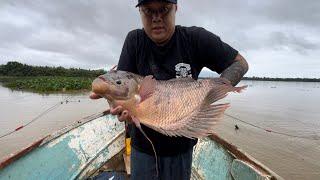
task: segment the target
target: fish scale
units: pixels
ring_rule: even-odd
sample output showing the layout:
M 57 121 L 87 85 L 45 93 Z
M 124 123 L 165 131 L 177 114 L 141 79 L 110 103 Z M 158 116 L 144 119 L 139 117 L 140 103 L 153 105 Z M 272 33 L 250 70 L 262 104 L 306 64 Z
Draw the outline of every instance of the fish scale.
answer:
M 200 105 L 207 93 L 212 87 L 210 85 L 206 80 L 196 81 L 192 80 L 185 82 L 187 81 L 180 82 L 180 80 L 175 81 L 161 82 L 156 85 L 159 87 L 154 94 L 154 95 L 142 103 L 141 106 L 148 107 L 155 107 L 156 111 L 160 111 L 157 114 L 147 113 L 150 116 L 146 117 L 141 117 L 140 120 L 142 122 L 151 120 L 154 123 L 158 123 L 158 126 L 161 127 L 165 126 L 169 123 L 170 124 L 177 122 L 182 119 L 192 115 L 192 112 L 196 110 Z M 167 93 L 170 88 L 170 93 L 173 98 L 167 99 L 163 94 Z M 205 84 L 200 91 L 195 88 L 200 84 L 198 83 Z M 159 100 L 164 103 L 160 104 L 155 103 L 159 101 Z M 167 89 L 162 87 L 170 87 Z M 169 104 L 165 103 L 169 100 Z M 163 84 L 169 84 L 167 85 L 161 85 Z M 136 116 L 139 117 L 139 115 Z
M 213 132 L 213 126 L 220 121 L 225 109 L 230 106 L 227 104 L 212 104 L 225 97 L 228 92 L 235 91 L 240 92 L 244 87 L 233 87 L 227 79 L 219 78 L 207 78 L 195 81 L 191 78 L 186 78 L 174 79 L 166 81 L 158 81 L 149 77 L 144 77 L 131 73 L 123 71 L 111 71 L 95 80 L 92 85 L 93 91 L 97 94 L 108 99 L 113 106 L 121 105 L 130 112 L 131 116 L 138 120 L 141 123 L 163 134 L 171 136 L 182 136 L 190 138 L 197 138 L 209 135 Z

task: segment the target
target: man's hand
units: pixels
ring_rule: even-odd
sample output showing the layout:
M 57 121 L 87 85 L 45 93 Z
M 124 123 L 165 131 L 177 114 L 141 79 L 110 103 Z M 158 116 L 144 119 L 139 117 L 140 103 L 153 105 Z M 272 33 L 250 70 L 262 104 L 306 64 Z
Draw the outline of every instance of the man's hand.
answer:
M 119 106 L 115 107 L 110 107 L 110 113 L 113 115 L 117 115 L 119 121 L 121 122 L 125 121 L 130 122 L 132 121 L 131 116 L 129 113 L 129 111 L 124 109 L 123 108 L 122 106 Z M 94 93 L 93 93 L 89 96 L 91 100 L 92 99 L 98 99 L 102 98 L 102 97 Z
M 240 81 L 244 75 L 248 70 L 248 64 L 246 60 L 239 54 L 238 54 L 235 59 L 233 63 L 226 69 L 221 73 L 221 77 L 229 80 L 233 86 L 237 85 Z
M 122 106 L 118 106 L 114 108 L 112 106 L 110 109 L 110 113 L 113 115 L 117 115 L 119 121 L 121 122 L 125 121 L 130 122 L 132 121 L 131 116 L 128 110 L 123 109 L 123 107 Z

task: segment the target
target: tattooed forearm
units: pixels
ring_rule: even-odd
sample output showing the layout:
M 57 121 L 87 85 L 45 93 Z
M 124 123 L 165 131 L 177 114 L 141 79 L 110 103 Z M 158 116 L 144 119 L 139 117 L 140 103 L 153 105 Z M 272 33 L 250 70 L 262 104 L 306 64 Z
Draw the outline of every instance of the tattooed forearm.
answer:
M 238 54 L 235 59 L 235 62 L 230 66 L 222 72 L 221 77 L 228 79 L 231 83 L 234 86 L 238 84 L 244 75 L 248 70 L 248 64 L 244 58 L 239 54 Z

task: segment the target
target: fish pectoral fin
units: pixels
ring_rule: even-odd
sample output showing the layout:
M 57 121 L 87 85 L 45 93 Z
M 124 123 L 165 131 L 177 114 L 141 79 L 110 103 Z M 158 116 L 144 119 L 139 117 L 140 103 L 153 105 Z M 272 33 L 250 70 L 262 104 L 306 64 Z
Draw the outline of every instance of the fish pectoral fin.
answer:
M 148 98 L 154 93 L 156 85 L 156 81 L 153 77 L 152 75 L 148 75 L 150 76 L 146 76 L 142 81 L 140 85 L 139 92 L 139 96 L 140 94 L 141 99 L 140 103 L 147 99 Z

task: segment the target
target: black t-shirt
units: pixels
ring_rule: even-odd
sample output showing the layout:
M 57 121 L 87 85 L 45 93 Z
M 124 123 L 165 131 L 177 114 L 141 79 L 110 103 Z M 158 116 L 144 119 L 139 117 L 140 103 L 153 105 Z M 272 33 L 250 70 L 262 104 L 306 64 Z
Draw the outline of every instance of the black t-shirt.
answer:
M 208 31 L 203 28 L 195 27 L 190 27 L 176 26 L 174 34 L 168 43 L 163 46 L 157 46 L 146 34 L 143 29 L 139 29 L 129 32 L 124 43 L 118 66 L 118 70 L 128 71 L 145 76 L 152 75 L 158 80 L 166 80 L 178 77 L 184 77 L 191 76 L 196 80 L 202 68 L 206 67 L 220 74 L 225 69 L 232 64 L 238 52 L 227 44 L 221 41 L 219 37 Z M 147 135 L 152 141 L 155 146 L 158 155 L 168 156 L 177 154 L 188 150 L 196 144 L 197 140 L 183 137 L 171 137 L 163 135 L 143 125 L 141 125 Z M 141 151 L 153 155 L 151 144 L 135 126 L 131 126 L 132 146 Z

